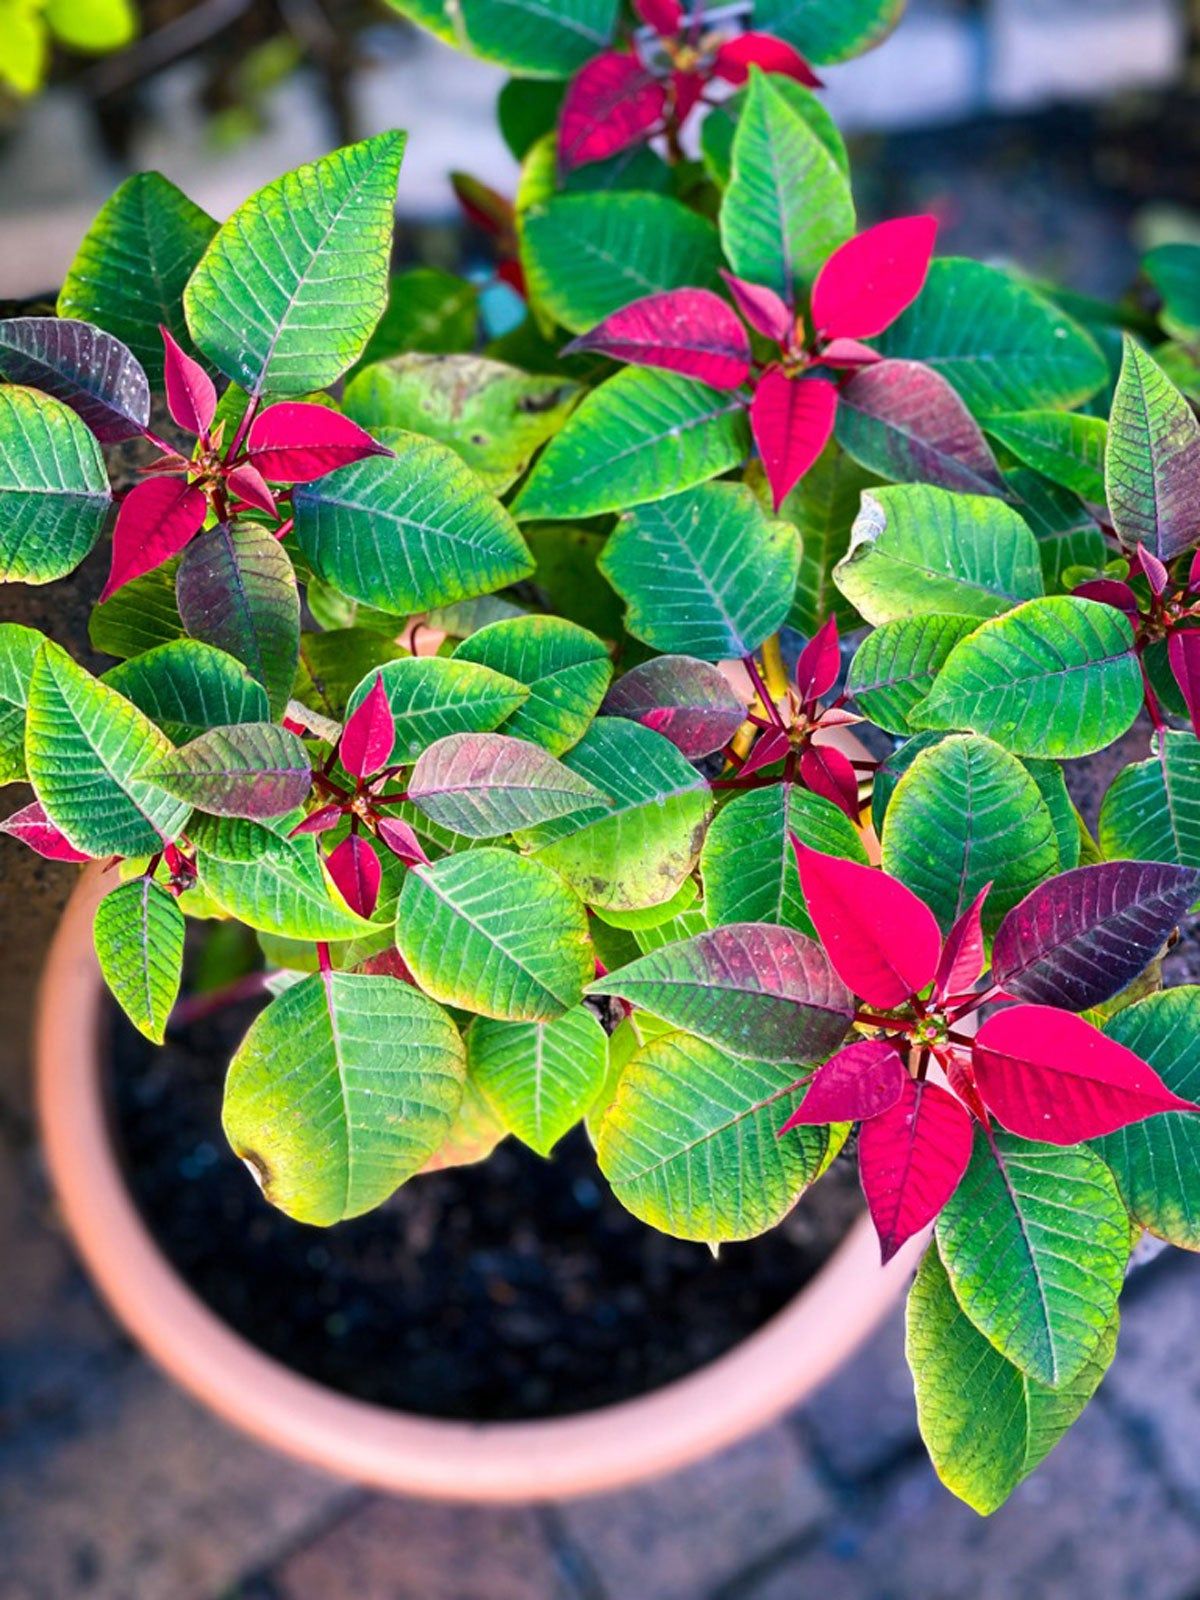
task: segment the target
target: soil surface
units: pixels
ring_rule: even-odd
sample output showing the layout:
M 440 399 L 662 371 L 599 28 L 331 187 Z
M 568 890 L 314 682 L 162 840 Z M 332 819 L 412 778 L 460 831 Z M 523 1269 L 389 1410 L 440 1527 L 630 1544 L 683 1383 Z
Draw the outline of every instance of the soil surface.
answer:
M 686 1374 L 731 1348 L 786 1304 L 828 1257 L 861 1207 L 853 1162 L 843 1157 L 781 1227 L 755 1242 L 723 1247 L 717 1260 L 702 1246 L 669 1239 L 642 1225 L 618 1204 L 599 1173 L 585 1132 L 575 1129 L 547 1162 L 510 1139 L 481 1165 L 418 1177 L 375 1213 L 325 1231 L 298 1224 L 271 1209 L 225 1142 L 219 1122 L 223 1068 L 255 1009 L 245 1006 L 191 1026 L 158 1051 L 113 1014 L 115 1124 L 135 1197 L 166 1254 L 204 1300 L 247 1339 L 309 1377 L 358 1398 L 426 1415 L 487 1420 L 563 1415 L 638 1395 Z

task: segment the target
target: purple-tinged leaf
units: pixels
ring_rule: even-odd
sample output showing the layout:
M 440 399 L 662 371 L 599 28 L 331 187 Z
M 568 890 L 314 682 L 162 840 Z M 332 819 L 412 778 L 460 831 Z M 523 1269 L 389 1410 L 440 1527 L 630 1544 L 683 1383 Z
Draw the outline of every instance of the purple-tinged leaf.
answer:
M 800 761 L 800 777 L 806 788 L 836 804 L 851 821 L 857 823 L 860 810 L 857 775 L 849 759 L 837 747 L 827 744 L 810 744 L 802 753 Z
M 1140 615 L 1140 607 L 1136 594 L 1128 584 L 1120 580 L 1108 578 L 1098 578 L 1085 581 L 1071 590 L 1074 595 L 1107 605 L 1122 612 L 1136 623 Z
M 778 510 L 788 495 L 821 454 L 832 433 L 838 406 L 838 391 L 832 383 L 816 378 L 792 379 L 779 368 L 769 368 L 757 384 L 750 411 L 751 426 L 772 493 L 774 510 Z
M 257 722 L 212 728 L 190 742 L 155 759 L 139 775 L 170 794 L 212 815 L 260 820 L 282 816 L 305 803 L 312 786 L 312 768 L 304 743 L 295 735 L 270 722 Z
M 1127 550 L 1144 543 L 1162 560 L 1168 562 L 1195 544 L 1200 531 L 1200 426 L 1189 404 L 1150 355 L 1127 335 L 1122 368 L 1114 397 L 1107 441 L 1105 466 L 1109 509 L 1116 532 Z
M 432 743 L 417 760 L 408 780 L 407 797 L 436 823 L 471 838 L 493 838 L 586 811 L 588 820 L 595 821 L 611 808 L 612 800 L 584 777 L 562 764 L 541 746 L 508 735 L 486 732 L 457 732 Z
M 853 1000 L 818 944 L 789 928 L 769 924 L 733 923 L 664 946 L 592 983 L 588 992 L 615 995 L 719 1047 L 756 1060 L 778 1062 L 823 1061 L 842 1044 L 852 1016 Z
M 831 691 L 837 681 L 841 665 L 840 642 L 836 616 L 831 615 L 803 648 L 798 658 L 795 674 L 796 687 L 802 703 L 808 704 L 819 700 Z
M 289 831 L 288 838 L 306 835 L 319 835 L 329 831 L 338 826 L 344 814 L 341 804 L 331 804 L 318 808 Z M 284 727 L 289 727 L 286 721 Z
M 667 103 L 666 90 L 633 55 L 613 51 L 602 53 L 586 64 L 569 84 L 559 118 L 559 166 L 564 174 L 586 164 L 604 160 L 648 138 L 663 122 Z
M 262 475 L 253 465 L 243 462 L 229 473 L 226 480 L 227 488 L 233 497 L 252 507 L 263 511 L 272 516 L 278 516 L 278 509 L 274 496 Z
M 179 427 L 196 436 L 206 436 L 216 413 L 217 397 L 215 385 L 203 366 L 183 350 L 166 327 L 159 325 L 164 347 L 164 384 L 168 408 L 173 419 Z
M 76 849 L 49 820 L 41 803 L 35 800 L 0 822 L 0 833 L 6 833 L 22 842 L 41 856 L 50 860 L 77 863 L 91 859 L 87 854 Z
M 1175 629 L 1170 633 L 1168 641 L 1168 658 L 1172 673 L 1180 689 L 1187 707 L 1194 731 L 1200 736 L 1200 631 L 1192 629 Z
M 969 1163 L 973 1144 L 973 1121 L 960 1101 L 936 1084 L 917 1083 L 906 1074 L 900 1097 L 888 1111 L 862 1124 L 859 1139 L 859 1166 L 861 1183 L 880 1242 L 883 1262 L 890 1260 L 906 1240 L 931 1223 L 956 1190 Z
M 767 33 L 748 31 L 737 35 L 721 44 L 716 53 L 713 71 L 716 77 L 735 86 L 743 86 L 748 80 L 751 66 L 771 74 L 790 78 L 810 88 L 822 88 L 823 83 L 803 56 L 785 41 Z
M 387 765 L 395 746 L 396 729 L 382 675 L 377 674 L 372 688 L 347 721 L 339 745 L 338 754 L 342 765 L 352 776 L 362 779 L 371 777 Z
M 802 1103 L 779 1130 L 781 1135 L 799 1126 L 866 1121 L 891 1109 L 902 1097 L 907 1074 L 903 1058 L 894 1045 L 884 1040 L 861 1040 L 844 1048 L 818 1069 Z
M 406 864 L 420 864 L 429 865 L 429 859 L 414 829 L 402 819 L 382 816 L 377 823 L 377 831 L 380 838 L 390 851 Z
M 983 907 L 992 886 L 990 882 L 982 888 L 969 906 L 959 915 L 947 935 L 934 979 L 934 994 L 938 999 L 970 991 L 982 973 L 985 963 L 985 945 L 981 919 Z
M 1190 594 L 1200 591 L 1200 548 L 1194 554 L 1190 563 L 1187 581 L 1187 589 Z
M 1109 1133 L 1163 1111 L 1198 1111 L 1199 1107 L 1171 1092 L 1147 1062 L 1073 1013 L 1042 1005 L 1018 1005 L 987 1018 L 974 1041 L 973 1065 L 980 1093 L 988 1108 L 1012 1134 L 1057 1145 L 1077 1144 Z
M 382 867 L 374 848 L 368 840 L 357 834 L 350 834 L 326 857 L 325 864 L 338 891 L 352 910 L 365 919 L 370 919 L 377 907 L 382 879 Z
M 683 288 L 646 296 L 621 309 L 566 347 L 565 353 L 592 352 L 632 364 L 679 372 L 721 390 L 737 389 L 750 374 L 751 350 L 744 326 L 726 302 L 708 290 Z
M 289 484 L 311 482 L 333 471 L 372 456 L 393 454 L 360 426 L 327 406 L 301 402 L 280 402 L 257 414 L 246 437 L 249 463 L 267 480 Z
M 110 572 L 98 601 L 102 603 L 128 582 L 159 567 L 185 547 L 203 525 L 207 508 L 205 496 L 200 489 L 177 477 L 149 478 L 134 485 L 120 504 L 112 537 L 112 554 Z
M 864 339 L 880 334 L 916 299 L 926 280 L 937 231 L 937 220 L 930 216 L 917 216 L 886 221 L 859 234 L 836 250 L 821 269 L 812 291 L 812 319 L 817 338 L 823 340 L 842 338 Z
M 624 717 L 640 722 L 666 737 L 690 760 L 698 760 L 726 746 L 746 719 L 747 709 L 717 666 L 687 656 L 663 655 L 641 663 L 615 681 L 600 708 L 603 715 Z
M 796 316 L 774 290 L 766 286 L 750 283 L 721 268 L 721 275 L 729 288 L 738 310 L 755 331 L 783 346 L 789 344 L 796 326 Z
M 1131 564 L 1131 571 L 1140 570 L 1145 577 L 1152 592 L 1156 597 L 1161 597 L 1168 585 L 1169 575 L 1166 565 L 1143 544 L 1139 544 Z
M 140 435 L 149 423 L 151 397 L 148 379 L 139 361 L 121 341 L 87 322 L 54 317 L 25 317 L 0 320 L 0 371 L 8 381 L 47 393 L 75 411 L 102 443 L 113 444 Z
M 818 358 L 819 364 L 842 369 L 850 369 L 873 365 L 885 359 L 878 350 L 857 340 L 845 338 L 830 340 L 822 349 Z
M 870 1005 L 888 1008 L 901 1004 L 932 981 L 941 951 L 941 934 L 933 912 L 904 885 L 883 871 L 828 855 L 808 847 L 793 833 L 790 837 L 796 856 L 805 906 L 828 956 L 844 981 Z
M 1160 951 L 1176 925 L 1200 893 L 1200 870 L 1157 862 L 1117 861 L 1080 866 L 1038 886 L 1005 916 L 997 932 L 993 948 L 992 981 L 1018 999 L 1079 1011 L 1101 1004 L 1130 984 Z
M 841 388 L 836 437 L 845 450 L 864 466 L 893 481 L 931 483 L 953 491 L 978 494 L 1004 494 L 1004 481 L 980 427 L 957 392 L 940 374 L 920 361 L 885 360 L 860 368 Z

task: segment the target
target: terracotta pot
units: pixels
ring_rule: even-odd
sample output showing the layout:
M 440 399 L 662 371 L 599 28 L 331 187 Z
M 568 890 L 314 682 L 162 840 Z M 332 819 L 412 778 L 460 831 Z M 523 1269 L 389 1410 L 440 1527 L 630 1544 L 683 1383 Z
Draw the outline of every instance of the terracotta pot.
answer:
M 524 1502 L 609 1490 L 685 1466 L 753 1432 L 813 1392 L 860 1344 L 900 1296 L 914 1267 L 920 1240 L 881 1270 L 875 1239 L 865 1218 L 855 1226 L 825 1267 L 784 1310 L 727 1354 L 687 1377 L 639 1398 L 562 1419 L 480 1425 L 420 1418 L 345 1397 L 295 1373 L 247 1343 L 208 1309 L 167 1261 L 142 1220 L 123 1179 L 108 1124 L 101 1043 L 103 985 L 90 940 L 94 907 L 113 879 L 97 865 L 85 869 L 52 943 L 38 998 L 36 1036 L 37 1101 L 45 1150 L 61 1208 L 81 1255 L 114 1313 L 151 1357 L 199 1401 L 258 1439 L 310 1464 L 383 1490 L 440 1498 L 486 1502 Z

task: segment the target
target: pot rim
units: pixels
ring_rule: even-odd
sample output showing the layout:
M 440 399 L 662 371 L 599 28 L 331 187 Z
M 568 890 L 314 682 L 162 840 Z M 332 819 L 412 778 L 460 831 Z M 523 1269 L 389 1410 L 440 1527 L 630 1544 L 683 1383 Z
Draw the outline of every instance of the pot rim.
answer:
M 563 1418 L 479 1424 L 414 1416 L 345 1396 L 293 1371 L 247 1342 L 205 1305 L 168 1262 L 142 1219 L 124 1181 L 110 1135 L 100 1067 L 102 981 L 90 934 L 95 907 L 115 876 L 96 862 L 84 870 L 52 940 L 37 997 L 35 1035 L 37 1110 L 47 1162 L 62 1213 L 82 1259 L 114 1314 L 155 1362 L 190 1394 L 228 1422 L 276 1449 L 324 1470 L 384 1491 L 457 1501 L 515 1503 L 600 1493 L 680 1469 L 768 1424 L 815 1390 L 863 1342 L 899 1298 L 914 1268 L 925 1237 L 913 1241 L 884 1269 L 868 1217 L 859 1218 L 827 1263 L 785 1308 L 734 1348 L 692 1373 L 641 1396 Z

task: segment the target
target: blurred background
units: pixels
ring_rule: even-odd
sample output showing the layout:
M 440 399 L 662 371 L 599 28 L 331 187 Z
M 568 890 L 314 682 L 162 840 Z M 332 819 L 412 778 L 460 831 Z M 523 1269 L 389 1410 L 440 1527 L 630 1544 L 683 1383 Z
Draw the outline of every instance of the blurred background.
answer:
M 268 1456 L 196 1408 L 139 1358 L 95 1299 L 57 1225 L 33 1138 L 25 1028 L 39 958 L 68 885 L 64 873 L 22 862 L 3 843 L 0 883 L 0 1600 L 668 1600 L 1010 1600 L 1199 1600 L 1200 1587 L 1200 1281 L 1190 1257 L 1149 1252 L 1130 1287 L 1118 1361 L 1094 1406 L 1044 1468 L 986 1523 L 939 1488 L 921 1454 L 898 1317 L 812 1404 L 728 1455 L 652 1487 L 575 1506 L 495 1512 L 385 1500 Z M 517 173 L 492 119 L 502 73 L 444 49 L 373 0 L 112 0 L 102 54 L 91 0 L 56 0 L 33 38 L 27 0 L 0 0 L 0 302 L 52 297 L 94 211 L 128 172 L 157 167 L 217 217 L 275 175 L 340 143 L 398 124 L 411 132 L 400 188 L 400 258 L 459 268 L 473 257 L 445 174 L 461 168 L 510 193 Z M 1018 264 L 1088 295 L 1117 296 L 1131 284 L 1143 249 L 1172 238 L 1200 241 L 1200 5 L 1179 0 L 911 0 L 899 29 L 879 50 L 828 73 L 828 105 L 850 135 L 863 217 L 932 208 L 944 221 L 940 248 Z

